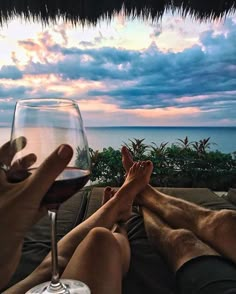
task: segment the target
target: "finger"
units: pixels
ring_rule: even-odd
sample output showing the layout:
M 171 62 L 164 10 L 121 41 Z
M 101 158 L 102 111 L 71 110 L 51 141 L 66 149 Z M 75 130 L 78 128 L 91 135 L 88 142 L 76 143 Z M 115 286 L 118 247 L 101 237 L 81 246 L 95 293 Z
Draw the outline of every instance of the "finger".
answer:
M 114 196 L 117 191 L 114 189 L 112 189 L 111 192 L 112 198 Z
M 28 177 L 33 174 L 29 171 L 30 170 L 24 169 L 20 170 L 17 170 L 9 174 L 7 174 L 7 181 L 10 183 L 18 183 L 23 181 L 28 178 Z
M 31 153 L 17 160 L 11 165 L 10 169 L 6 173 L 8 181 L 12 183 L 16 183 L 24 180 L 32 173 L 27 169 L 31 166 L 36 162 L 37 158 L 35 154 Z
M 13 173 L 15 171 L 20 170 L 24 169 L 23 170 L 27 169 L 31 166 L 36 162 L 37 158 L 35 154 L 31 153 L 13 162 L 13 163 L 10 168 L 10 172 Z
M 7 183 L 7 179 L 6 172 L 4 170 L 0 169 L 0 185 L 2 186 L 6 184 Z
M 26 146 L 27 141 L 25 137 L 22 136 L 15 139 L 11 142 L 9 141 L 0 147 L 0 161 L 4 163 L 9 166 L 10 166 L 11 163 L 16 153 L 21 150 Z
M 71 159 L 73 154 L 72 148 L 68 145 L 63 144 L 59 146 L 40 166 L 31 177 L 28 178 L 29 184 L 30 194 L 36 196 L 38 201 L 41 201 L 45 194 L 48 190 L 57 177 L 65 168 Z

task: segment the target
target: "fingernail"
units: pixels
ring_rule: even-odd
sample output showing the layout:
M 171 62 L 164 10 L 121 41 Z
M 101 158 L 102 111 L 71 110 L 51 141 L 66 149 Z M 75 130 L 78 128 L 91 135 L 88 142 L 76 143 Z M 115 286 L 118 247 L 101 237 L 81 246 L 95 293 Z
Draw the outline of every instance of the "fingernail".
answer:
M 67 145 L 63 145 L 59 148 L 58 152 L 58 156 L 62 159 L 66 159 L 70 157 L 71 157 L 72 153 L 71 147 Z
M 21 146 L 25 146 L 27 142 L 26 138 L 22 136 L 20 137 L 19 138 L 19 142 L 23 145 Z
M 29 159 L 29 165 L 32 165 L 36 162 L 37 158 L 35 154 L 32 154 Z
M 30 166 L 34 164 L 36 161 L 37 160 L 31 159 L 29 162 L 29 164 Z

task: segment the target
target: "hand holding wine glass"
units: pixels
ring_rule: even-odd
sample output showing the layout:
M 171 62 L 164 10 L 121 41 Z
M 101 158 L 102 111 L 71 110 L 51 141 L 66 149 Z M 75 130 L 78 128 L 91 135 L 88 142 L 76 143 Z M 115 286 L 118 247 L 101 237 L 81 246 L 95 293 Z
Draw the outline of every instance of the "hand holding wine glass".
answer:
M 27 154 L 13 161 L 17 151 L 21 151 L 27 144 L 26 138 L 19 137 L 9 142 L 0 147 L 0 185 L 1 189 L 0 198 L 0 229 L 1 235 L 0 258 L 2 265 L 8 265 L 0 267 L 0 288 L 5 286 L 13 274 L 20 259 L 23 240 L 25 235 L 35 222 L 47 212 L 46 207 L 41 204 L 43 198 L 46 192 L 60 173 L 64 170 L 71 158 L 73 152 L 70 146 L 61 145 L 55 150 L 49 156 L 42 164 L 35 175 L 27 175 L 26 180 L 26 169 L 31 167 L 37 159 L 34 153 Z M 9 181 L 17 179 L 17 183 L 10 184 Z M 42 186 L 45 189 L 37 189 Z M 22 181 L 22 175 L 25 180 Z
M 51 283 L 42 284 L 32 289 L 26 293 L 58 293 L 62 294 L 75 293 L 91 293 L 85 284 L 78 281 L 67 280 L 62 283 L 59 278 L 57 263 L 56 228 L 56 222 L 57 210 L 62 202 L 66 200 L 86 184 L 90 175 L 90 160 L 87 140 L 83 126 L 81 115 L 77 104 L 75 101 L 67 99 L 30 99 L 26 100 L 20 100 L 17 104 L 15 110 L 12 128 L 12 140 L 19 136 L 23 136 L 27 138 L 27 145 L 24 149 L 19 145 L 17 149 L 19 149 L 17 156 L 23 157 L 27 154 L 32 152 L 36 154 L 38 160 L 27 171 L 35 177 L 47 177 L 51 183 L 55 178 L 47 174 L 41 175 L 40 170 L 48 163 L 46 159 L 53 150 L 58 146 L 62 144 L 69 144 L 73 150 L 73 154 L 64 170 L 58 174 L 56 179 L 48 190 L 48 185 L 43 184 L 35 188 L 45 195 L 44 196 L 41 203 L 47 206 L 52 225 L 51 229 L 52 235 L 52 278 Z M 34 197 L 32 193 L 32 201 Z

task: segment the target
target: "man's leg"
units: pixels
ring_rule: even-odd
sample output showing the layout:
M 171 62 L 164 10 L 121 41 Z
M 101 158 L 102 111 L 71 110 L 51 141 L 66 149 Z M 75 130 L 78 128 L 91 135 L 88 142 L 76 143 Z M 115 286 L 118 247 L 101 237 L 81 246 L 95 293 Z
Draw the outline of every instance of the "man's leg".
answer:
M 154 213 L 145 207 L 143 207 L 142 210 L 144 218 L 144 223 L 148 238 L 155 247 L 167 260 L 173 271 L 176 272 L 184 264 L 190 260 L 199 256 L 206 255 L 219 255 L 218 253 L 200 240 L 190 231 L 185 229 L 173 229 Z
M 146 188 L 135 200 L 141 205 L 146 207 L 156 213 L 174 228 L 184 228 L 194 232 L 195 235 L 206 243 L 225 256 L 236 262 L 236 252 L 235 248 L 236 240 L 236 212 L 229 210 L 213 211 L 199 206 L 190 202 L 167 195 L 158 191 L 149 185 Z M 122 151 L 122 161 L 126 172 L 128 171 L 133 162 L 132 158 L 127 148 L 123 146 Z
M 140 198 L 141 204 L 159 215 L 174 228 L 184 228 L 190 230 L 201 239 L 223 255 L 231 259 L 236 263 L 236 253 L 235 249 L 236 239 L 236 211 L 226 210 L 214 211 L 206 209 L 192 203 L 173 197 L 169 196 L 158 191 L 149 186 L 148 186 L 142 194 Z
M 200 240 L 191 232 L 185 229 L 173 229 L 160 219 L 157 215 L 146 208 L 143 207 L 144 221 L 146 231 L 149 239 L 153 245 L 167 260 L 172 269 L 176 274 L 176 282 L 179 293 L 184 294 L 195 293 L 208 294 L 212 293 L 217 294 L 236 293 L 236 267 L 234 264 L 220 256 L 216 251 Z

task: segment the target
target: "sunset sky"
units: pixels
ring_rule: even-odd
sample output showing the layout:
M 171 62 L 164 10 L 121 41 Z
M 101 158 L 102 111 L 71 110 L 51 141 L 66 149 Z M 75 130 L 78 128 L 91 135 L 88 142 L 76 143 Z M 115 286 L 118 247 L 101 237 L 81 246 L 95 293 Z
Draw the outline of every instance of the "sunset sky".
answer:
M 38 23 L 26 22 L 16 19 L 0 28 L 0 126 L 10 126 L 12 119 L 13 111 L 16 100 L 24 98 L 43 97 L 66 97 L 78 100 L 81 112 L 86 126 L 209 126 L 236 126 L 236 15 L 231 15 L 221 21 L 200 23 L 189 18 L 184 19 L 177 14 L 173 15 L 167 13 L 161 21 L 154 23 L 137 19 L 131 20 L 119 15 L 112 22 L 102 21 L 95 27 L 72 26 L 63 22 L 45 27 Z

